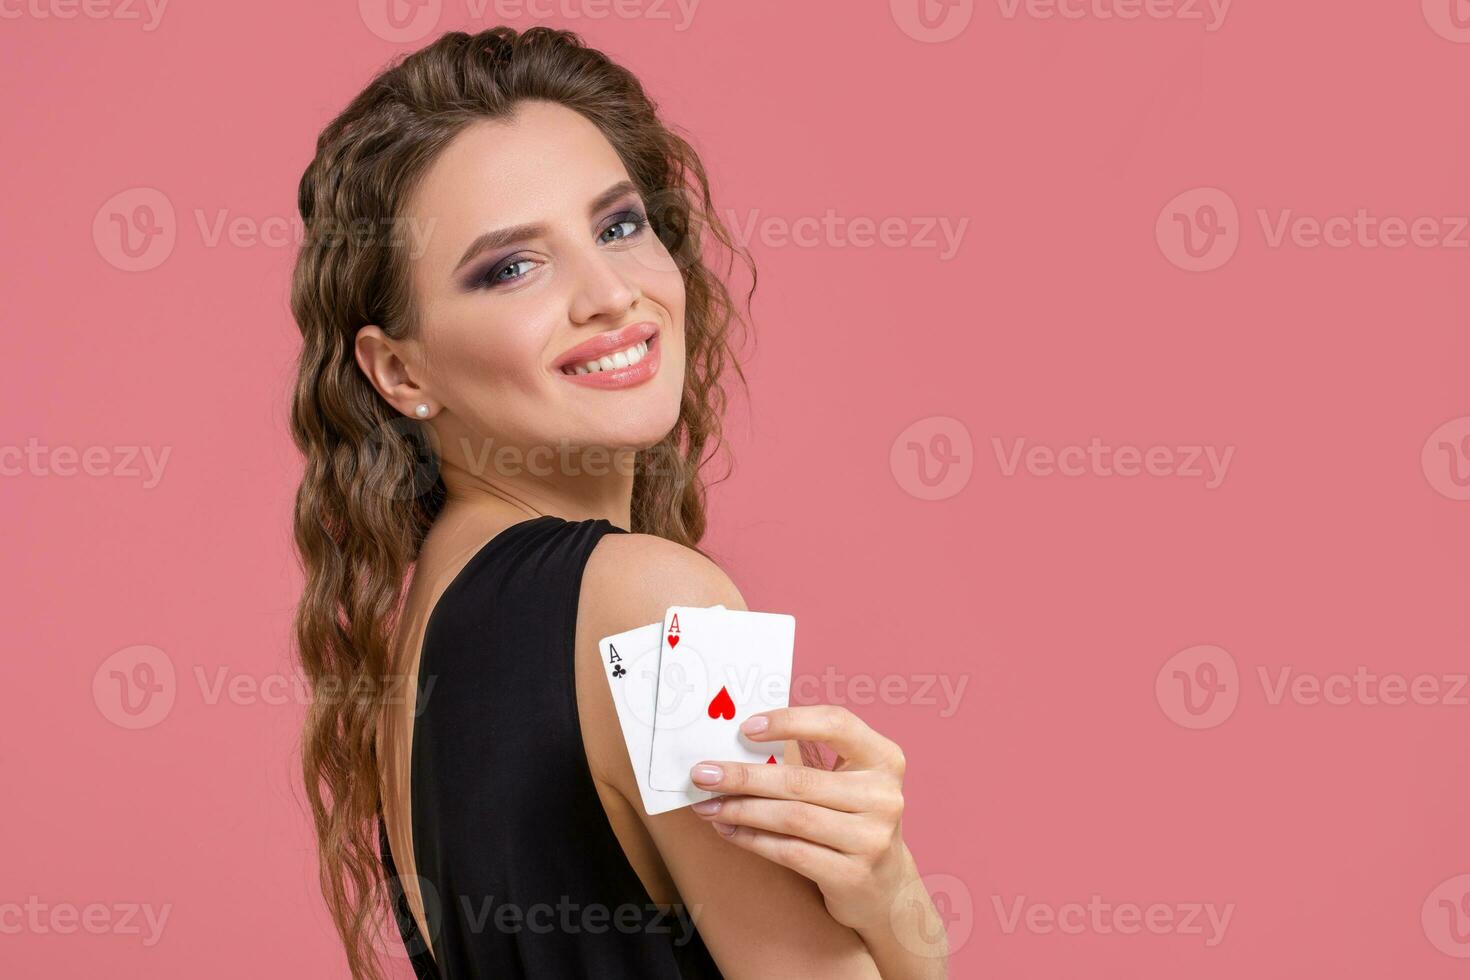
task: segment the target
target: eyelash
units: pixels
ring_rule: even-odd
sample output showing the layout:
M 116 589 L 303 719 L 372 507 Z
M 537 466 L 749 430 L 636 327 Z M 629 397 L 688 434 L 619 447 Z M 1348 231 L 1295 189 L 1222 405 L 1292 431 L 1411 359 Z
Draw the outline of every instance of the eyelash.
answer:
M 513 258 L 493 265 L 484 275 L 475 278 L 471 286 L 476 289 L 489 289 L 516 281 L 524 275 L 503 279 L 496 279 L 501 273 L 530 260 Z M 641 211 L 631 210 L 617 215 L 612 223 L 603 232 L 622 224 L 633 224 L 633 229 L 620 238 L 611 241 L 629 240 L 639 235 L 648 225 L 648 219 Z

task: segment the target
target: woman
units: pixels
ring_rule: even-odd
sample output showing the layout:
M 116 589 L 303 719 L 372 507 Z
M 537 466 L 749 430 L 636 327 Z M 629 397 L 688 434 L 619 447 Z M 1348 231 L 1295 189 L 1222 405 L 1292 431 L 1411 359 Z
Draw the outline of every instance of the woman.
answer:
M 720 378 L 732 360 L 730 296 L 701 254 L 703 244 L 733 246 L 713 212 L 704 167 L 687 143 L 664 126 L 635 78 L 568 32 L 498 28 L 475 35 L 450 33 L 381 74 L 323 131 L 298 193 L 307 235 L 295 271 L 291 304 L 305 340 L 292 412 L 293 434 L 306 459 L 294 527 L 307 578 L 296 624 L 297 647 L 315 694 L 304 732 L 303 768 L 319 839 L 322 884 L 355 977 L 380 976 L 374 942 L 386 897 L 419 977 L 944 976 L 942 928 L 901 835 L 903 753 L 842 708 L 793 706 L 744 723 L 750 740 L 788 740 L 784 766 L 753 766 L 710 760 L 690 777 L 714 799 L 653 817 L 645 814 L 599 659 L 597 639 L 660 619 L 668 605 L 746 606 L 730 579 L 697 549 L 706 524 L 701 467 L 719 444 Z M 799 743 L 828 743 L 840 756 L 835 771 L 804 766 Z

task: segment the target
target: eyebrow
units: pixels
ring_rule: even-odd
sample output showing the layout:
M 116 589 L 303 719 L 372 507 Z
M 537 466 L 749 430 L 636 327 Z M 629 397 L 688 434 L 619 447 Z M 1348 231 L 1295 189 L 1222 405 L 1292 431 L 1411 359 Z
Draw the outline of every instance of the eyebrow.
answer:
M 540 236 L 547 230 L 543 224 L 524 224 L 490 231 L 478 236 L 466 250 L 454 268 L 455 273 L 482 252 L 497 249 L 516 242 Z M 594 214 L 629 193 L 637 193 L 637 188 L 630 180 L 622 180 L 601 193 L 588 205 L 588 215 Z

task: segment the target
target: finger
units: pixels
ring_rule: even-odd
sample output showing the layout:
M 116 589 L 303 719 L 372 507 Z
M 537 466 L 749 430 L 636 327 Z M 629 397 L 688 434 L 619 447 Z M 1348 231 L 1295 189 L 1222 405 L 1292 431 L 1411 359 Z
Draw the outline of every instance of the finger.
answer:
M 794 837 L 748 827 L 732 826 L 714 822 L 714 826 L 724 839 L 737 846 L 755 853 L 775 863 L 786 867 L 818 883 L 839 880 L 846 873 L 848 858 L 833 849 Z
M 759 796 L 768 798 L 797 800 L 847 812 L 865 812 L 880 807 L 883 799 L 885 774 L 868 771 L 831 772 L 798 765 L 753 764 L 722 761 L 700 763 L 691 769 L 691 778 L 698 788 L 723 794 Z
M 823 704 L 796 706 L 776 709 L 751 716 L 741 723 L 741 734 L 753 741 L 792 739 L 824 742 L 832 746 L 850 768 L 867 769 L 884 769 L 902 774 L 904 766 L 903 753 L 895 743 L 876 732 L 849 710 L 840 706 Z M 752 732 L 746 728 L 759 718 L 766 718 L 766 726 L 762 731 Z
M 864 817 L 803 802 L 743 796 L 717 798 L 694 804 L 693 809 L 702 817 L 728 825 L 749 827 L 807 840 L 847 854 L 863 853 L 863 849 L 874 843 L 875 835 Z

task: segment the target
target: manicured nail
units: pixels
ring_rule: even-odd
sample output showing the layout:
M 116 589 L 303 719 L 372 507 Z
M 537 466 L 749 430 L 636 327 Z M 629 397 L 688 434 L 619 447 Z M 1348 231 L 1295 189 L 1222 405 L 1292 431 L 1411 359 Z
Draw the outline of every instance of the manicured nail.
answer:
M 697 802 L 692 805 L 692 808 L 701 815 L 712 816 L 720 811 L 723 801 L 721 797 Z
M 740 727 L 741 731 L 747 734 L 756 734 L 765 731 L 769 725 L 769 720 L 768 716 L 762 715 L 755 715 L 745 720 Z
M 722 777 L 722 771 L 720 767 L 714 765 L 701 763 L 691 768 L 691 777 L 694 782 L 710 785 L 718 783 Z
M 734 826 L 715 821 L 711 821 L 714 828 L 724 837 L 728 838 L 732 836 L 736 829 Z

